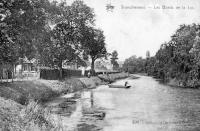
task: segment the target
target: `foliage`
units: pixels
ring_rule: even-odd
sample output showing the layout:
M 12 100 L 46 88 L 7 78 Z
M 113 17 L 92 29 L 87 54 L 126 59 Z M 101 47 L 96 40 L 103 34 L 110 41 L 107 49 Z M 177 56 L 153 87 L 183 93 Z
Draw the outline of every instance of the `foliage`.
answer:
M 5 60 L 9 61 L 9 59 L 11 59 L 13 63 L 18 57 L 24 58 L 25 57 L 30 58 L 34 57 L 37 40 L 36 38 L 38 38 L 42 33 L 45 27 L 46 18 L 45 16 L 46 14 L 44 6 L 48 1 L 47 0 L 43 1 L 39 0 L 38 1 L 32 0 L 3 0 L 0 5 L 1 7 L 1 13 L 0 11 L 1 17 L 0 21 L 1 29 L 1 43 L 7 41 L 9 48 L 4 48 L 5 51 L 14 55 L 6 56 L 10 58 L 6 58 L 2 60 L 6 61 Z M 2 40 L 2 38 L 2 31 L 4 36 Z M 0 45 L 0 46 L 4 46 L 5 45 Z
M 123 69 L 128 72 L 131 73 L 139 73 L 140 71 L 140 73 L 145 71 L 144 64 L 145 66 L 145 59 L 144 59 L 140 57 L 138 59 L 135 55 L 133 56 L 129 57 L 131 58 L 126 59 L 123 65 Z
M 119 65 L 117 61 L 118 57 L 118 53 L 115 49 L 111 54 L 111 63 L 113 66 L 113 70 L 115 70 L 119 68 Z
M 46 33 L 46 34 L 43 40 L 43 43 L 39 51 L 41 55 L 41 63 L 46 66 L 53 67 L 58 67 L 62 70 L 62 64 L 73 61 L 77 62 L 77 60 L 81 60 L 81 57 L 83 57 L 83 53 L 81 40 L 84 39 L 82 34 L 81 33 L 84 28 L 90 25 L 94 25 L 94 14 L 92 9 L 86 5 L 81 1 L 74 1 L 71 6 L 66 5 L 65 1 L 60 3 L 61 4 L 54 3 L 54 8 L 56 8 L 57 9 L 51 17 L 52 18 L 51 22 L 53 25 L 53 29 Z
M 0 9 L 0 25 L 1 29 L 0 36 L 1 63 L 13 61 L 15 63 L 19 58 L 23 58 L 27 57 L 28 59 L 35 58 L 40 59 L 40 62 L 45 65 L 51 65 L 55 64 L 52 59 L 56 59 L 56 61 L 68 59 L 70 61 L 74 56 L 81 52 L 80 47 L 81 45 L 80 40 L 83 35 L 81 35 L 81 30 L 88 26 L 94 25 L 94 14 L 93 10 L 81 1 L 74 1 L 71 6 L 67 5 L 64 1 L 59 3 L 54 1 L 50 2 L 47 0 L 13 0 L 4 0 L 0 2 L 1 11 Z M 53 50 L 55 47 L 55 52 L 51 52 L 50 50 Z M 55 54 L 59 54 L 56 57 Z
M 168 80 L 172 78 L 178 80 L 180 84 L 180 85 L 185 86 L 195 87 L 199 85 L 200 75 L 199 55 L 200 47 L 199 49 L 200 42 L 199 38 L 200 34 L 200 25 L 196 24 L 191 24 L 193 25 L 181 25 L 177 30 L 173 36 L 172 36 L 170 41 L 163 44 L 160 48 L 156 54 L 152 59 L 153 60 L 147 60 L 147 72 L 151 75 L 153 75 L 163 79 Z
M 91 70 L 94 71 L 94 64 L 95 60 L 100 58 L 108 56 L 107 55 L 107 51 L 105 45 L 105 37 L 103 33 L 104 32 L 98 29 L 94 29 L 93 27 L 88 27 L 88 28 L 84 30 L 84 36 L 82 41 L 83 45 L 84 53 L 90 57 L 92 62 L 91 63 Z
M 87 59 L 89 55 L 92 59 L 92 68 L 93 70 L 95 60 L 102 57 L 106 55 L 105 38 L 102 31 L 94 28 L 95 24 L 95 17 L 93 9 L 86 5 L 83 1 L 79 0 L 75 1 L 70 5 L 65 2 L 60 2 L 44 0 L 2 0 L 0 3 L 1 10 L 0 11 L 0 29 L 1 27 L 0 36 L 0 63 L 10 63 L 13 65 L 21 61 L 25 58 L 31 59 L 33 58 L 37 59 L 37 64 L 41 65 L 60 69 L 60 78 L 62 78 L 62 65 L 69 62 L 85 64 L 84 63 L 83 59 Z

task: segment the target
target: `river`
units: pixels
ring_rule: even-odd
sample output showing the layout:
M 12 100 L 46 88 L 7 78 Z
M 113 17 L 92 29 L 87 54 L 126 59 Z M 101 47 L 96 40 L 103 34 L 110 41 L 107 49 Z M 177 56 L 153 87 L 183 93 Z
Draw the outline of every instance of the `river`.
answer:
M 129 79 L 129 78 L 117 81 L 113 84 L 121 85 L 128 81 L 132 87 L 128 89 L 120 89 L 110 88 L 106 85 L 99 86 L 96 89 L 79 92 L 74 94 L 70 94 L 61 97 L 49 103 L 47 107 L 51 107 L 52 113 L 56 116 L 60 116 L 59 118 L 65 130 L 82 131 L 151 131 L 196 131 L 200 130 L 200 90 L 196 89 L 173 87 L 168 86 L 161 83 L 157 80 L 151 77 L 145 76 L 139 76 L 139 79 Z

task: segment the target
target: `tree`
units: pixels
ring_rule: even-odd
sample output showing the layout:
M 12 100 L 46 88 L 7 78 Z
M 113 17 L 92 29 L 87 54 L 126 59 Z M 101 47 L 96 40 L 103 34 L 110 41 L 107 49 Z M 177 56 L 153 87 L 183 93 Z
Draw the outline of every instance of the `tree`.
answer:
M 84 38 L 82 42 L 84 51 L 86 55 L 88 55 L 91 59 L 91 68 L 93 75 L 94 73 L 94 64 L 95 60 L 100 59 L 98 58 L 106 57 L 107 55 L 107 51 L 105 45 L 105 36 L 103 35 L 103 31 L 99 30 L 100 29 L 95 29 L 91 27 L 89 27 L 85 30 L 84 31 Z
M 3 0 L 1 6 L 2 4 L 3 11 L 1 12 L 4 16 L 2 20 L 1 18 L 1 23 L 2 23 L 6 24 L 7 28 L 7 36 L 19 47 L 18 50 L 20 56 L 18 57 L 24 58 L 25 56 L 29 58 L 33 58 L 34 56 L 36 47 L 35 44 L 45 28 L 46 20 L 46 14 L 44 6 L 48 1 L 44 1 L 38 0 L 39 1 L 31 0 L 20 0 L 10 1 L 12 0 L 5 1 Z
M 115 49 L 111 54 L 111 63 L 113 66 L 113 70 L 117 69 L 119 66 L 118 62 L 117 61 L 118 57 L 118 53 Z
M 67 5 L 66 2 L 55 2 L 57 1 L 50 2 L 47 0 L 2 0 L 0 3 L 0 25 L 1 29 L 0 36 L 1 37 L 0 42 L 1 42 L 0 49 L 3 52 L 0 52 L 0 63 L 4 62 L 11 61 L 15 63 L 19 58 L 23 58 L 27 57 L 28 59 L 35 58 L 39 58 L 41 64 L 46 65 L 53 67 L 58 66 L 61 71 L 63 62 L 69 62 L 73 60 L 81 60 L 81 57 L 87 56 L 86 52 L 90 54 L 93 60 L 99 58 L 99 52 L 95 55 L 85 43 L 85 32 L 87 32 L 87 29 L 94 26 L 94 14 L 93 9 L 89 7 L 82 1 L 78 0 L 74 1 L 71 5 Z M 102 31 L 92 30 L 93 35 L 90 40 L 94 43 L 99 43 L 100 50 L 103 52 L 107 50 L 100 47 L 100 45 L 105 45 L 104 41 L 104 37 Z M 8 55 L 5 55 L 5 51 L 7 51 Z M 83 49 L 87 49 L 84 52 Z
M 191 24 L 193 25 L 181 25 L 172 36 L 170 41 L 165 43 L 161 45 L 160 49 L 157 52 L 155 57 L 153 58 L 155 59 L 154 66 L 149 65 L 153 62 L 148 62 L 146 66 L 151 67 L 147 69 L 148 72 L 154 69 L 155 73 L 151 73 L 154 75 L 165 80 L 176 79 L 179 83 L 180 85 L 185 86 L 195 87 L 200 84 L 199 82 L 200 78 L 199 54 L 200 50 L 199 42 L 200 30 L 200 25 L 196 24 Z
M 145 71 L 145 60 L 141 58 L 143 57 L 136 58 L 138 57 L 134 55 L 125 60 L 124 64 L 123 65 L 123 69 L 128 72 L 131 73 L 141 73 Z
M 38 44 L 40 39 L 39 39 L 45 29 L 46 21 L 47 17 L 46 13 L 46 9 L 45 6 L 50 2 L 47 0 L 36 0 L 38 1 L 32 0 L 2 0 L 0 3 L 0 26 L 1 34 L 0 43 L 1 43 L 0 47 L 2 52 L 0 52 L 0 57 L 1 55 L 0 62 L 3 63 L 14 65 L 19 62 L 21 57 L 22 59 L 26 57 L 29 59 L 33 58 L 37 52 L 37 44 Z
M 65 2 L 58 3 L 60 4 L 54 2 L 53 6 L 51 7 L 55 10 L 53 15 L 49 17 L 53 18 L 49 21 L 54 25 L 53 29 L 46 33 L 44 40 L 40 49 L 41 61 L 43 64 L 52 67 L 58 67 L 60 71 L 60 78 L 62 78 L 62 65 L 69 62 L 75 61 L 77 62 L 81 60 L 83 56 L 82 40 L 84 39 L 84 35 L 82 34 L 82 30 L 89 25 L 93 25 L 94 19 L 94 14 L 92 9 L 83 3 L 83 1 L 75 1 L 69 6 L 68 4 L 67 6 Z
M 61 24 L 57 24 L 55 28 L 53 29 L 52 34 L 52 43 L 50 53 L 52 57 L 54 65 L 58 66 L 58 67 L 60 70 L 60 78 L 62 78 L 62 66 L 63 62 L 70 62 L 75 59 L 77 58 L 79 52 L 78 50 L 79 46 L 76 38 L 76 33 L 75 35 L 74 30 L 72 26 L 68 23 L 59 23 Z
M 147 59 L 146 58 L 145 65 L 145 72 L 148 74 L 146 75 L 157 76 L 157 65 L 158 65 L 156 61 L 156 58 L 155 57 L 151 57 Z
M 16 61 L 17 59 L 17 48 L 15 44 L 8 36 L 6 30 L 4 30 L 1 26 L 0 37 L 0 55 L 1 53 L 0 58 L 0 64 L 7 63 L 12 63 Z

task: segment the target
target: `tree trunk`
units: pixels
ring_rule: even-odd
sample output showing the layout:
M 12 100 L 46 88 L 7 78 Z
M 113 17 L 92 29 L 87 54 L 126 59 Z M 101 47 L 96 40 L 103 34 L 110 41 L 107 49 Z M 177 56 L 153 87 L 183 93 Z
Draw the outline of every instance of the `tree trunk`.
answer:
M 20 62 L 21 64 L 20 77 L 22 80 L 23 76 L 23 67 L 24 69 L 23 61 L 23 57 Z
M 62 67 L 59 69 L 60 74 L 59 72 L 60 78 L 61 80 L 63 78 Z
M 93 58 L 92 57 L 91 68 L 91 75 L 94 76 L 95 75 L 94 72 L 95 74 L 94 65 L 95 59 Z
M 15 64 L 12 64 L 12 77 L 11 75 L 12 79 L 12 83 L 13 81 L 13 80 L 15 69 Z
M 58 79 L 62 79 L 63 78 L 62 65 L 62 60 L 60 61 L 58 67 L 59 65 L 59 76 L 60 78 Z

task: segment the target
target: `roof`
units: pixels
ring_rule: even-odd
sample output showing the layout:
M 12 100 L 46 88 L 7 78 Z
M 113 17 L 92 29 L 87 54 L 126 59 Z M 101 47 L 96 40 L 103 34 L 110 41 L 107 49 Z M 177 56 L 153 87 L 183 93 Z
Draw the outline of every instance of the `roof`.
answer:
M 26 56 L 23 60 L 23 63 L 35 63 L 36 61 L 36 59 L 34 58 L 30 60 L 29 61 L 27 57 Z

